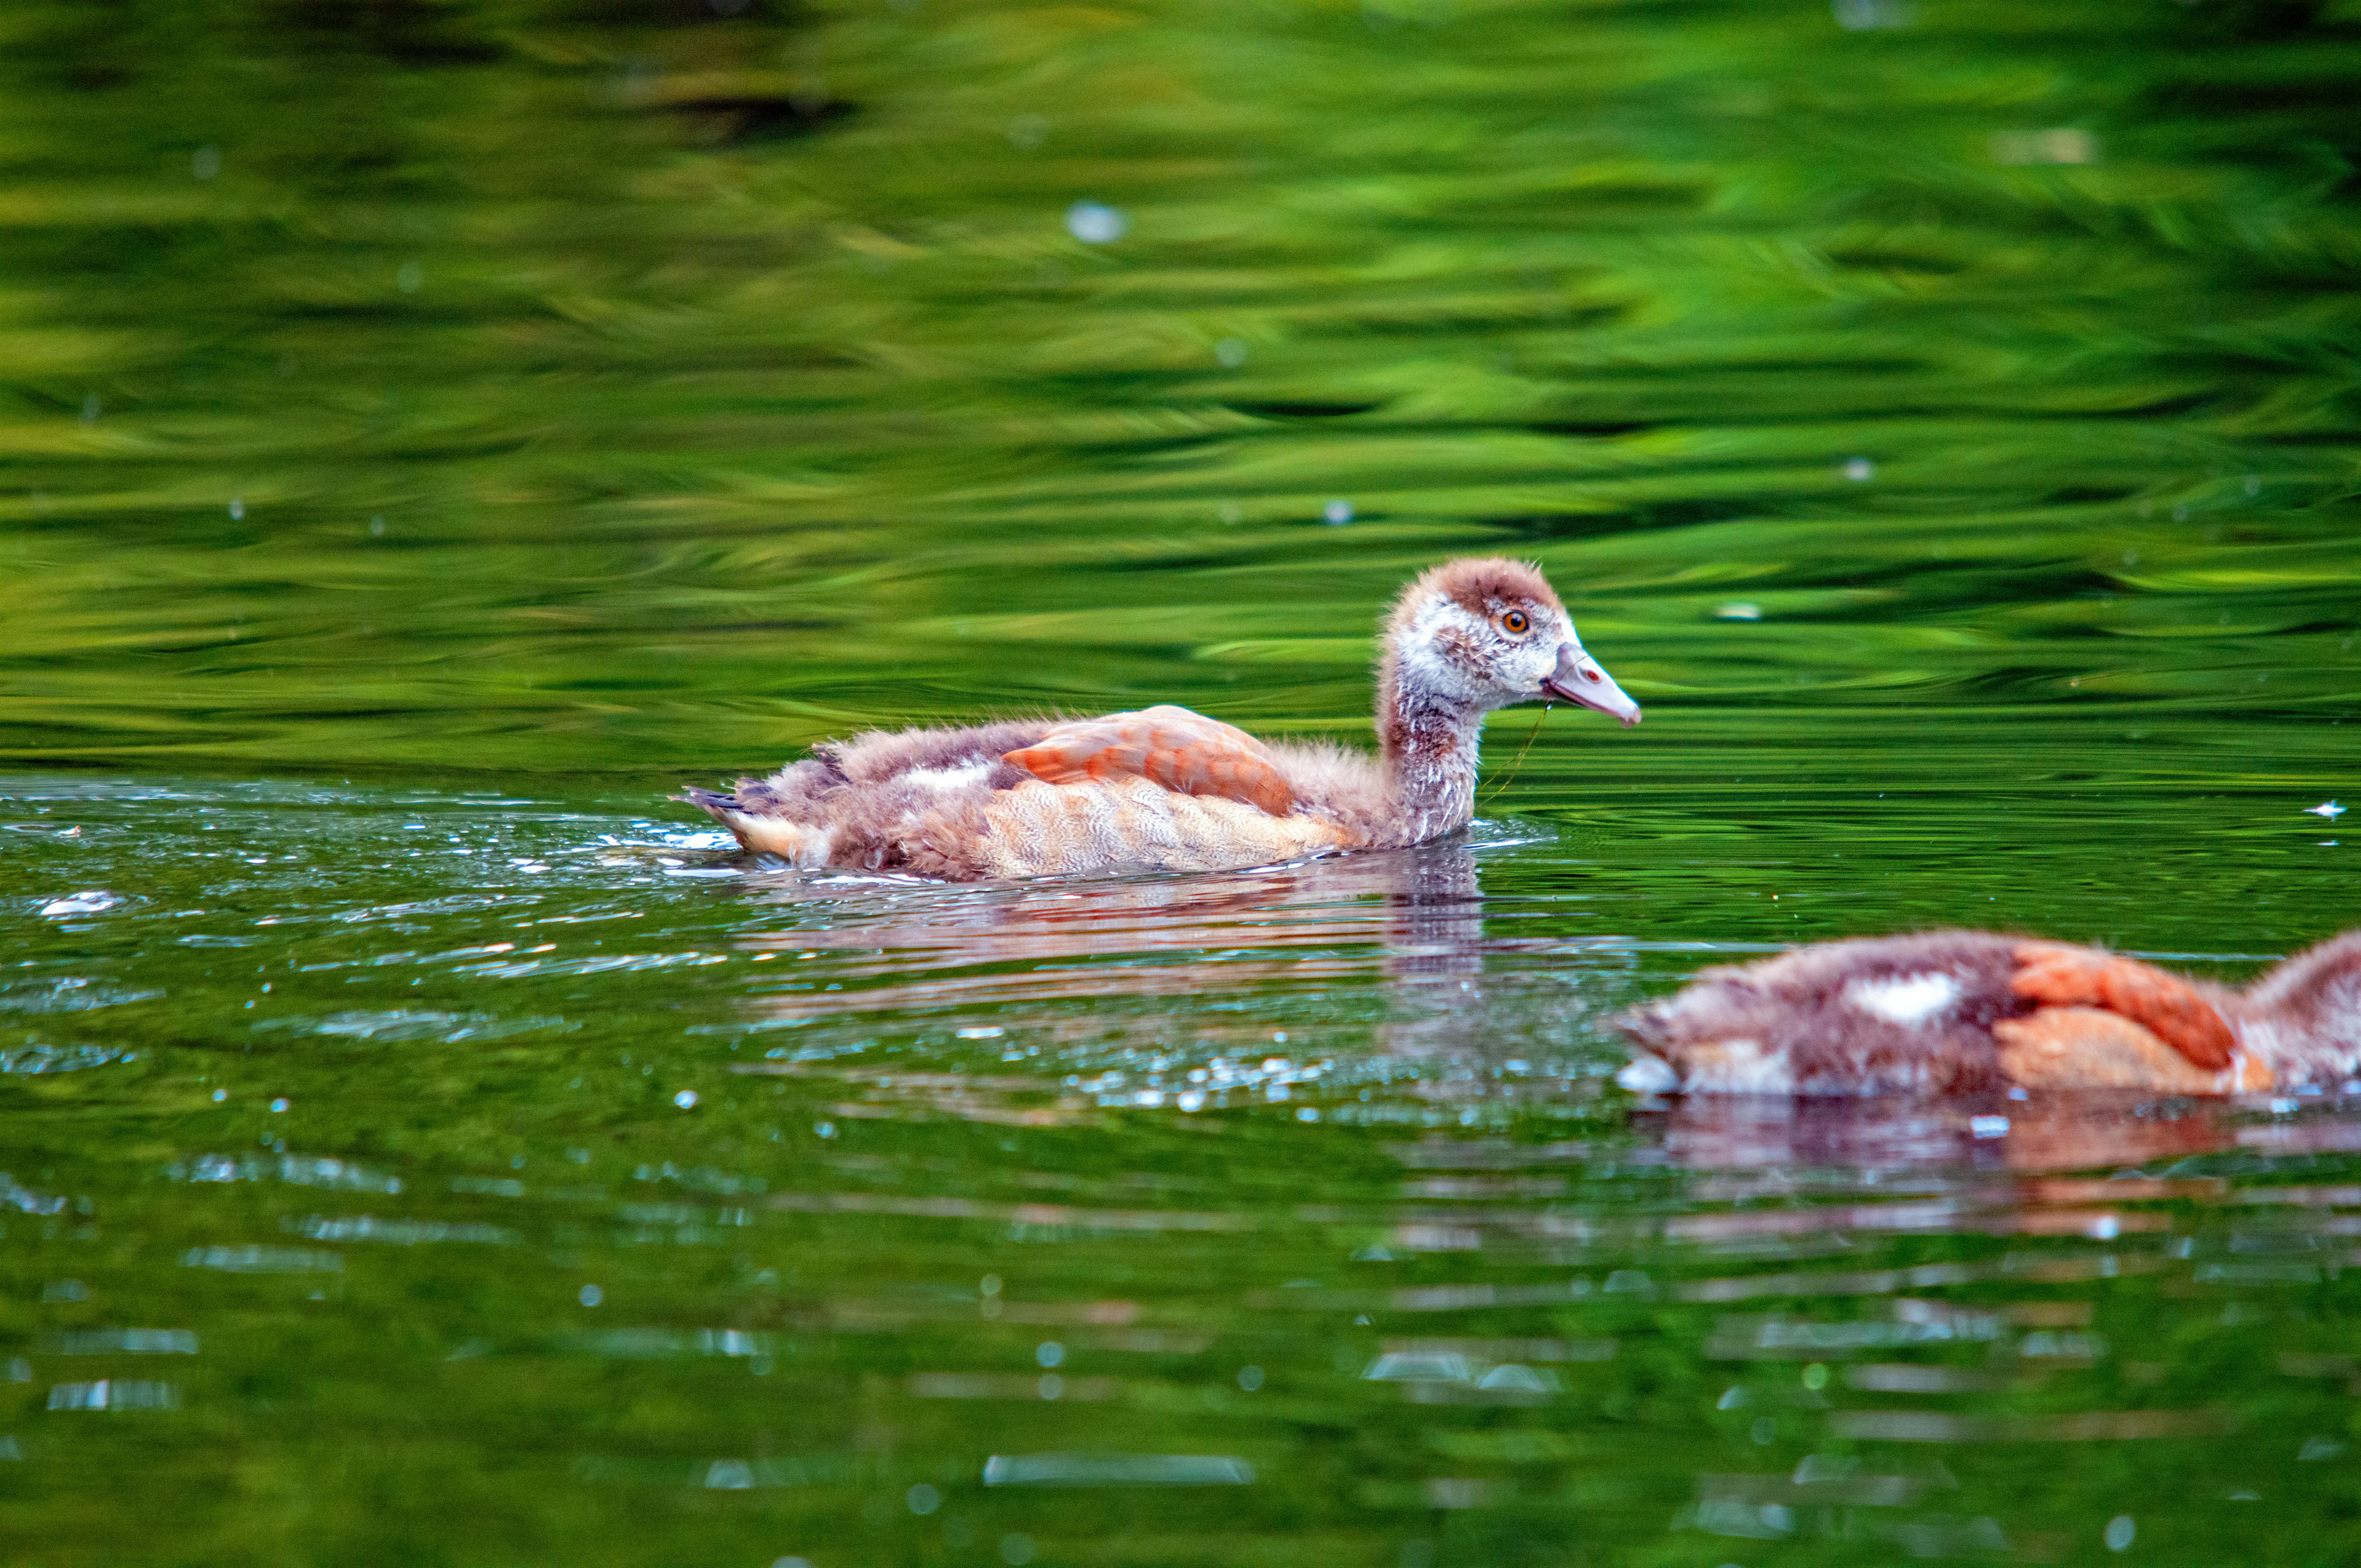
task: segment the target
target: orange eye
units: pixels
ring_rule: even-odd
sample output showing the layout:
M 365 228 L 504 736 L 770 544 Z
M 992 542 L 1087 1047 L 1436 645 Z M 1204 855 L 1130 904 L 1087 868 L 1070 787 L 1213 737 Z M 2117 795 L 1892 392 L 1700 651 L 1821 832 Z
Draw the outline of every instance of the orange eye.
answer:
M 1502 618 L 1503 628 L 1512 634 L 1521 635 L 1529 629 L 1530 620 L 1523 611 L 1510 610 Z

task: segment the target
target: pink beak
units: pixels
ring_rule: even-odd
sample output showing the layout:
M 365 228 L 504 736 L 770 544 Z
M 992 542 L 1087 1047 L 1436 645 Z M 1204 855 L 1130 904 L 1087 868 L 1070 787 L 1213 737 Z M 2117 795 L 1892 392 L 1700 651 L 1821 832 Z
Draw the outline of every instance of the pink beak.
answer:
M 1540 696 L 1547 699 L 1562 700 L 1590 707 L 1620 720 L 1627 729 L 1641 722 L 1642 709 L 1576 641 L 1561 644 L 1555 670 L 1542 680 Z

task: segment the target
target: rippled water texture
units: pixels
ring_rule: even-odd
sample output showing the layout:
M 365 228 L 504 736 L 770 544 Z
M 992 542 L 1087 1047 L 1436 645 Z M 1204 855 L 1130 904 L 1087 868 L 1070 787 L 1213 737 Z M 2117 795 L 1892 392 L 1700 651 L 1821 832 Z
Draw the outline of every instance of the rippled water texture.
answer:
M 2346 1560 L 2361 1512 L 2361 1101 L 2066 1100 L 1947 1107 L 1631 1103 L 1609 1018 L 1719 955 L 1939 922 L 2112 942 L 2224 980 L 2361 918 L 2354 852 L 2323 802 L 2361 803 L 2361 554 L 2356 554 L 2361 16 L 2350 0 L 1293 6 L 324 0 L 120 6 L 22 0 L 0 16 L 0 1505 L 10 1559 L 52 1563 L 1522 1564 Z M 1647 724 L 1518 709 L 1494 720 L 1482 823 L 1464 842 L 1232 875 L 972 888 L 793 875 L 743 861 L 664 795 L 864 724 L 1177 700 L 1271 734 L 1365 735 L 1369 627 L 1405 575 L 1471 549 L 1540 559 Z

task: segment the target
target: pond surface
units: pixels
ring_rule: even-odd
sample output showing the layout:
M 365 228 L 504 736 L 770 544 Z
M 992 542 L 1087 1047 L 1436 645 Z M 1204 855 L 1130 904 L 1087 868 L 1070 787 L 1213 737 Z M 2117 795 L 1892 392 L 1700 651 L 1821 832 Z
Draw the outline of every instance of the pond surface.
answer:
M 2361 797 L 2359 12 L 2279 1 L 1310 6 L 434 3 L 109 8 L 34 0 L 0 29 L 0 1487 L 12 1557 L 42 1563 L 1505 1564 L 2347 1560 L 2361 1517 L 2361 1099 L 1643 1108 L 1612 1087 L 1615 1012 L 1715 959 L 1832 936 L 1974 923 L 2107 943 L 2225 980 L 2361 919 L 2352 840 L 2310 806 Z M 1178 701 L 1270 734 L 1366 736 L 1369 628 L 1407 575 L 1471 550 L 1538 559 L 1648 723 L 1518 709 L 1495 717 L 1479 825 L 1461 841 L 1241 874 L 966 888 L 793 874 L 745 860 L 667 795 L 865 725 Z

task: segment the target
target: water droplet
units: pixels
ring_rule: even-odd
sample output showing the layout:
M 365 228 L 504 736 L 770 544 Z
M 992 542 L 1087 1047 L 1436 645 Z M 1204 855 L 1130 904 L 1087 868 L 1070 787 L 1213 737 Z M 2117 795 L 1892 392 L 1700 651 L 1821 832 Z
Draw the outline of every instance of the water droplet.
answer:
M 600 1287 L 595 1284 L 586 1284 L 580 1288 L 577 1298 L 583 1307 L 598 1307 L 603 1300 L 603 1291 Z
M 233 521 L 242 521 L 246 513 L 245 504 L 242 498 L 233 498 L 228 505 L 228 514 Z
M 1855 456 L 1847 460 L 1843 466 L 1844 477 L 1850 482 L 1867 482 L 1875 477 L 1877 466 L 1871 460 L 1862 456 Z
M 2103 1541 L 2110 1551 L 2120 1552 L 2128 1549 L 2136 1538 L 2136 1529 L 2135 1521 L 2130 1515 L 2119 1515 L 2111 1519 L 2104 1528 Z
M 269 1110 L 275 1113 L 284 1113 L 290 1109 L 291 1102 L 283 1097 L 273 1099 L 269 1104 Z
M 1053 1368 L 1061 1365 L 1066 1354 L 1063 1345 L 1056 1342 L 1045 1342 L 1037 1346 L 1036 1356 L 1037 1364 L 1045 1368 Z
M 1831 13 L 1836 24 L 1846 30 L 1858 31 L 1904 28 L 1912 25 L 1915 19 L 1914 8 L 1904 0 L 1831 0 Z
M 941 1506 L 942 1496 L 939 1490 L 930 1485 L 921 1483 L 910 1486 L 906 1493 L 906 1504 L 912 1514 L 922 1516 L 930 1515 Z
M 1227 368 L 1235 368 L 1244 364 L 1248 356 L 1248 345 L 1242 339 L 1234 336 L 1222 339 L 1214 346 L 1214 355 L 1219 364 Z
M 1088 244 L 1106 244 L 1123 238 L 1130 227 L 1128 216 L 1118 209 L 1088 199 L 1072 203 L 1066 214 L 1066 226 L 1074 238 Z
M 686 1110 L 693 1109 L 698 1102 L 699 1097 L 696 1091 L 690 1090 L 682 1090 L 673 1097 L 673 1102 L 681 1109 Z
M 1355 518 L 1354 509 L 1349 501 L 1341 499 L 1329 500 L 1323 509 L 1323 517 L 1325 522 L 1332 526 L 1339 526 L 1350 523 Z
M 1258 1366 L 1250 1365 L 1241 1368 L 1236 1376 L 1237 1385 L 1244 1391 L 1251 1392 L 1258 1390 L 1264 1385 L 1265 1376 L 1263 1369 Z

